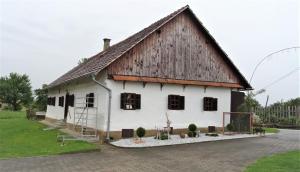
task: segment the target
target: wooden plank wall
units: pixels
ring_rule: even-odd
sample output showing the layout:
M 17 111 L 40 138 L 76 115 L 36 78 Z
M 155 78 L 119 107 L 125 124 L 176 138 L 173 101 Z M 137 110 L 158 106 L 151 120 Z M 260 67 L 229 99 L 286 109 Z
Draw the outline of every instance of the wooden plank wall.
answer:
M 147 38 L 110 65 L 108 68 L 108 75 L 121 75 L 140 76 L 175 79 L 188 80 L 194 80 L 218 82 L 237 83 L 241 82 L 236 74 L 221 56 L 221 55 L 211 43 L 206 38 L 205 34 L 201 32 L 188 13 L 182 13 L 161 28 L 160 30 L 153 33 Z

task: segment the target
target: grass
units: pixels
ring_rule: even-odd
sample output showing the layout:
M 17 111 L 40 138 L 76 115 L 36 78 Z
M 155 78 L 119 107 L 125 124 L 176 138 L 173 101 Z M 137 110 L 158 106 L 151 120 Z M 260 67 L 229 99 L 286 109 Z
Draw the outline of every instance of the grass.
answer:
M 0 111 L 0 159 L 6 158 L 30 156 L 47 155 L 59 154 L 73 152 L 85 151 L 97 149 L 97 145 L 82 141 L 69 141 L 63 146 L 61 146 L 61 143 L 57 142 L 57 135 L 62 133 L 57 130 L 51 130 L 45 131 L 43 130 L 46 126 L 36 121 L 27 120 L 25 117 L 25 112 Z
M 279 131 L 279 129 L 275 128 L 264 128 L 266 133 L 278 133 Z
M 259 159 L 253 164 L 247 167 L 245 171 L 246 172 L 300 172 L 300 150 L 296 150 L 298 151 L 292 151 L 290 152 L 277 154 Z

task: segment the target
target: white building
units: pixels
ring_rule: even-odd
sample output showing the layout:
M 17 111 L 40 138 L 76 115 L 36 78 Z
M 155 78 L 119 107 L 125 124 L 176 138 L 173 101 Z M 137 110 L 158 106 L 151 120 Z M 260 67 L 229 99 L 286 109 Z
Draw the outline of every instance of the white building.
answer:
M 80 125 L 90 128 L 96 128 L 102 135 L 107 132 L 116 137 L 121 137 L 121 133 L 126 134 L 124 129 L 135 129 L 141 126 L 150 131 L 158 127 L 166 127 L 166 113 L 168 113 L 174 131 L 186 128 L 190 123 L 194 123 L 199 127 L 206 128 L 210 126 L 222 127 L 223 112 L 231 112 L 232 91 L 253 89 L 213 38 L 193 13 L 187 5 L 137 33 L 114 45 L 109 46 L 109 39 L 104 39 L 104 50 L 71 70 L 53 82 L 49 86 L 49 95 L 46 118 L 51 119 L 64 119 L 67 123 Z M 89 119 L 85 119 L 87 113 Z

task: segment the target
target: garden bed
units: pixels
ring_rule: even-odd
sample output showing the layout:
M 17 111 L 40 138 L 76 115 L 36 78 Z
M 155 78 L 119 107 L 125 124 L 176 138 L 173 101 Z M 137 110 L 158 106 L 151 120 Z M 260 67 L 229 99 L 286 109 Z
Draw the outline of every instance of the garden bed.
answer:
M 129 148 L 148 147 L 164 146 L 171 145 L 187 144 L 192 143 L 206 142 L 213 141 L 225 140 L 236 139 L 259 137 L 260 137 L 260 135 L 246 134 L 224 135 L 219 134 L 219 136 L 215 137 L 211 136 L 207 136 L 204 134 L 200 134 L 200 137 L 192 137 L 182 138 L 181 139 L 179 135 L 171 135 L 171 139 L 167 140 L 158 140 L 153 138 L 155 137 L 145 137 L 140 140 L 137 138 L 135 138 L 121 139 L 117 141 L 111 142 L 112 145 L 119 147 Z M 265 134 L 268 135 L 272 135 L 269 133 Z

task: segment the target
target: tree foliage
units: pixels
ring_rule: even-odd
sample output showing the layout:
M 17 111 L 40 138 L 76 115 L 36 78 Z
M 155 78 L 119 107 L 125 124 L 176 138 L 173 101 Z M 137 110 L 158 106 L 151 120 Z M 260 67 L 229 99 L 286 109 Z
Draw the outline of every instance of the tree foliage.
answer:
M 10 108 L 15 111 L 21 109 L 23 104 L 23 106 L 28 106 L 32 101 L 32 97 L 31 84 L 28 76 L 24 74 L 23 75 L 15 73 L 10 73 L 8 76 L 0 77 L 0 99 L 5 103 L 7 103 Z
M 82 58 L 78 61 L 78 65 L 85 63 L 88 59 L 89 58 Z
M 35 102 L 34 104 L 37 109 L 41 111 L 46 111 L 47 105 L 47 93 L 48 95 L 47 85 L 45 84 L 43 84 L 42 87 L 43 88 L 37 89 L 34 90 L 35 98 Z
M 244 101 L 244 103 L 239 106 L 238 110 L 241 112 L 251 112 L 255 109 L 253 108 L 260 107 L 261 107 L 260 103 L 254 98 L 255 96 L 255 94 L 251 92 L 250 92 L 246 94 Z
M 300 106 L 300 97 L 292 99 L 291 99 L 287 101 L 283 101 L 274 103 L 268 106 L 268 107 L 272 108 L 272 107 L 287 106 Z

